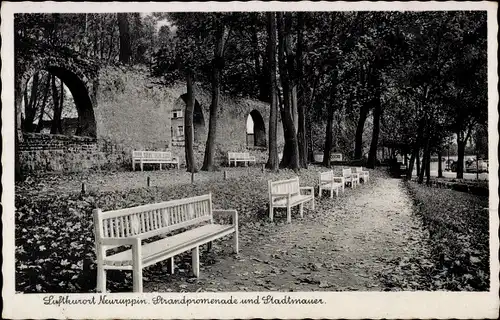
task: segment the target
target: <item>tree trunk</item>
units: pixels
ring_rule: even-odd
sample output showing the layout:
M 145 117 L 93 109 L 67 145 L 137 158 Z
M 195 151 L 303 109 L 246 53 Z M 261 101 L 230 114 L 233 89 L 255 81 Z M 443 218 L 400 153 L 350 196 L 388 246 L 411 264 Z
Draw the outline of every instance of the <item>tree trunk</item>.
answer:
M 355 138 L 355 147 L 354 158 L 357 159 L 361 159 L 363 156 L 363 137 L 364 125 L 366 121 L 370 109 L 370 105 L 368 103 L 364 103 L 360 110 L 360 117 L 359 117 L 356 129 Z
M 193 173 L 197 171 L 195 162 L 194 157 L 193 147 L 194 141 L 194 136 L 193 119 L 195 95 L 193 83 L 193 76 L 191 70 L 187 70 L 186 73 L 187 97 L 187 100 L 184 119 L 185 133 L 184 131 L 185 139 L 185 152 L 186 164 L 187 172 L 191 172 Z
M 368 157 L 367 166 L 369 168 L 375 168 L 376 163 L 377 159 L 377 155 L 378 141 L 380 129 L 380 121 L 382 110 L 381 106 L 380 87 L 380 78 L 379 75 L 376 79 L 375 88 L 375 94 L 373 120 L 373 125 L 372 138 Z
M 430 143 L 429 138 L 428 136 L 425 140 L 425 146 L 423 150 L 421 167 L 420 167 L 418 175 L 418 183 L 422 185 L 425 174 L 427 163 L 428 159 L 429 160 L 431 159 L 427 157 L 427 155 L 429 151 L 429 147 Z
M 37 72 L 33 75 L 33 79 L 31 89 L 31 93 L 28 102 L 27 92 L 28 88 L 24 91 L 25 101 L 25 113 L 24 130 L 27 132 L 33 132 L 34 130 L 33 123 L 36 115 L 37 107 L 39 80 L 39 73 Z
M 304 21 L 303 12 L 297 12 L 298 19 L 297 40 L 297 55 L 296 59 L 297 63 L 297 80 L 299 91 L 298 104 L 297 108 L 298 116 L 298 132 L 297 130 L 298 137 L 299 161 L 302 168 L 307 168 L 308 161 L 307 154 L 306 123 L 305 96 L 305 92 L 303 82 L 303 65 L 302 61 L 303 43 L 303 39 Z
M 457 169 L 456 178 L 459 179 L 463 179 L 464 168 L 464 164 L 465 148 L 466 141 L 463 141 L 463 133 L 458 133 L 457 136 Z
M 283 13 L 277 13 L 278 46 L 279 50 L 278 54 L 280 74 L 280 78 L 283 89 L 283 94 L 284 110 L 282 120 L 284 129 L 285 143 L 282 160 L 279 167 L 286 167 L 294 170 L 295 171 L 299 170 L 299 163 L 298 146 L 296 130 L 294 122 L 293 106 L 294 102 L 292 85 L 289 72 L 293 68 L 286 64 L 293 64 L 293 58 L 289 56 L 285 57 L 285 53 L 290 54 L 291 50 L 290 27 L 291 29 L 290 17 L 290 13 L 286 13 L 287 17 L 283 29 Z
M 47 75 L 47 80 L 45 86 L 44 95 L 43 99 L 42 104 L 40 107 L 40 112 L 38 124 L 35 131 L 39 133 L 42 130 L 43 126 L 43 117 L 45 113 L 45 109 L 48 97 L 49 94 L 48 94 L 50 87 L 50 75 Z
M 431 155 L 430 148 L 427 152 L 426 157 L 427 158 L 426 161 L 425 174 L 426 172 L 426 184 L 429 185 L 430 183 L 430 169 L 431 159 Z
M 416 171 L 417 177 L 420 176 L 420 161 L 421 163 L 420 158 L 420 147 L 417 152 L 416 163 Z
M 415 161 L 418 157 L 419 150 L 418 148 L 418 144 L 416 143 L 412 152 L 407 170 L 406 178 L 411 181 L 413 169 L 414 167 Z M 417 165 L 418 167 L 418 164 Z
M 277 148 L 277 115 L 278 113 L 276 85 L 276 25 L 275 14 L 272 12 L 266 12 L 267 17 L 268 49 L 269 72 L 271 87 L 271 98 L 269 124 L 269 156 L 266 167 L 273 171 L 277 171 L 279 162 Z
M 333 105 L 330 104 L 328 107 L 328 114 L 326 130 L 325 135 L 325 142 L 323 160 L 323 165 L 326 167 L 330 167 L 331 163 L 330 164 L 330 159 L 332 144 L 333 127 L 334 109 Z
M 130 59 L 132 52 L 131 47 L 130 34 L 128 17 L 128 13 L 117 13 L 118 22 L 120 38 L 119 61 L 126 64 L 130 63 Z
M 222 70 L 224 63 L 223 53 L 224 47 L 225 26 L 220 21 L 216 31 L 216 40 L 213 64 L 212 83 L 212 100 L 210 108 L 209 129 L 206 145 L 203 165 L 201 170 L 208 171 L 214 171 L 215 168 L 213 163 L 214 159 L 216 137 L 217 121 L 218 111 L 219 107 L 220 85 L 221 70 Z
M 59 97 L 57 85 L 55 80 L 56 78 L 53 74 L 52 77 L 52 87 L 53 107 L 54 111 L 53 112 L 53 116 L 50 133 L 53 134 L 58 134 L 62 133 L 61 126 L 61 118 L 62 114 L 60 97 Z M 61 84 L 62 86 L 62 82 L 61 80 Z
M 438 153 L 438 178 L 442 178 L 443 177 L 442 166 L 442 153 L 440 150 Z

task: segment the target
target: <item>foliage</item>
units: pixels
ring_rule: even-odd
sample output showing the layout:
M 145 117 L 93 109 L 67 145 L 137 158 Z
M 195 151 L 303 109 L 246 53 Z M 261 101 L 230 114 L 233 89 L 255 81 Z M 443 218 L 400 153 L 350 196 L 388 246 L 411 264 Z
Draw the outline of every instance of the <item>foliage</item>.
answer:
M 432 279 L 435 289 L 453 290 L 482 291 L 489 290 L 489 223 L 488 198 L 461 193 L 459 197 L 456 190 L 430 188 L 407 181 L 406 185 L 416 207 L 418 213 L 429 231 L 430 237 L 429 242 L 432 249 L 432 257 L 436 267 L 428 272 L 428 276 Z

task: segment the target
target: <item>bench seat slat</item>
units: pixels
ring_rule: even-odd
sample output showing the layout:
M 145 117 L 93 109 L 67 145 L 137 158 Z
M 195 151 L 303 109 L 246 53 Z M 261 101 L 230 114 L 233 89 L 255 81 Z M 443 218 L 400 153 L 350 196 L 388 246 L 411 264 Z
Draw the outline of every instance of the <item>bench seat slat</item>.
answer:
M 290 198 L 290 205 L 293 206 L 312 199 L 312 195 L 296 195 Z M 273 199 L 273 206 L 278 207 L 282 207 L 280 206 L 286 207 L 287 205 L 287 200 L 288 199 L 284 198 Z
M 142 245 L 142 258 L 145 262 L 149 259 L 154 258 L 157 254 L 167 255 L 177 249 L 190 245 L 190 243 L 195 243 L 203 238 L 222 233 L 230 230 L 234 228 L 234 226 L 230 225 L 208 224 L 203 226 L 183 232 L 179 234 L 172 236 L 150 243 Z M 113 255 L 107 256 L 105 260 L 105 264 L 118 265 L 127 265 L 132 264 L 132 250 L 130 249 Z

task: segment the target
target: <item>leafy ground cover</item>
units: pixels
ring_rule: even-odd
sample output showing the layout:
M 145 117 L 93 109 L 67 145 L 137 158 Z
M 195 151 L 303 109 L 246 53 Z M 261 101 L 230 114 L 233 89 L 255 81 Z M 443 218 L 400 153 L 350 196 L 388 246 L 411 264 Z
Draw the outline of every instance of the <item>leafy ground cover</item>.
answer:
M 283 170 L 275 174 L 263 173 L 256 168 L 234 168 L 229 171 L 228 180 L 223 180 L 223 172 L 205 173 L 197 174 L 195 183 L 190 185 L 190 174 L 180 171 L 171 171 L 140 173 L 141 172 L 94 173 L 86 177 L 78 174 L 66 176 L 56 175 L 32 176 L 16 186 L 15 204 L 16 208 L 15 226 L 16 248 L 16 290 L 24 292 L 91 292 L 95 286 L 95 262 L 92 210 L 97 207 L 107 210 L 123 208 L 197 195 L 212 192 L 214 207 L 237 209 L 240 216 L 241 229 L 245 229 L 246 221 L 261 220 L 266 211 L 267 189 L 267 179 L 291 177 L 295 175 L 292 171 Z M 110 290 L 128 290 L 131 279 L 119 272 L 110 272 Z M 301 176 L 305 184 L 313 182 L 320 168 L 304 171 Z M 81 182 L 84 177 L 88 185 L 88 193 L 81 195 Z M 157 186 L 144 187 L 146 175 L 151 177 Z M 160 264 L 155 267 L 161 270 L 164 266 Z
M 293 177 L 295 173 L 286 169 L 277 173 L 261 172 L 260 168 L 227 168 L 229 180 L 223 180 L 223 172 L 198 173 L 194 184 L 190 184 L 190 174 L 180 171 L 94 173 L 87 176 L 79 174 L 66 176 L 56 175 L 34 176 L 16 186 L 15 236 L 16 240 L 16 291 L 21 292 L 92 292 L 95 287 L 95 262 L 92 209 L 100 206 L 104 211 L 213 192 L 214 208 L 238 209 L 240 220 L 240 255 L 231 255 L 231 240 L 215 241 L 211 252 L 201 251 L 201 278 L 192 277 L 189 252 L 175 257 L 176 275 L 167 275 L 165 263 L 146 268 L 144 274 L 146 291 L 251 291 L 274 290 L 294 291 L 325 290 L 331 291 L 356 290 L 484 290 L 487 259 L 483 253 L 487 248 L 487 219 L 484 212 L 476 210 L 474 216 L 466 216 L 476 208 L 482 208 L 484 200 L 462 193 L 434 198 L 436 190 L 408 183 L 408 193 L 399 179 L 391 179 L 383 171 L 372 171 L 370 183 L 355 189 L 348 188 L 339 198 L 317 200 L 316 210 L 310 211 L 306 205 L 303 219 L 294 212 L 291 224 L 287 224 L 284 210 L 275 216 L 275 222 L 270 223 L 267 217 L 267 180 Z M 108 271 L 108 290 L 113 291 L 132 291 L 131 272 Z M 452 229 L 446 219 L 431 214 L 431 208 L 440 207 L 457 210 L 457 215 L 468 219 L 466 225 L 457 222 Z M 316 186 L 320 166 L 300 171 L 301 186 Z M 414 214 L 414 202 L 420 209 L 424 198 L 423 202 L 429 217 L 424 219 Z M 463 257 L 459 260 L 469 273 L 456 273 L 455 257 Z M 451 249 L 449 242 L 468 240 L 467 251 L 459 252 L 462 241 Z M 80 194 L 82 179 L 86 179 L 88 193 Z M 152 187 L 145 187 L 147 175 L 151 178 Z M 439 192 L 455 192 L 439 188 Z M 440 240 L 447 245 L 440 249 Z M 475 233 L 480 229 L 484 232 L 480 235 Z
M 433 289 L 479 291 L 489 290 L 489 222 L 488 197 L 474 195 L 447 189 L 432 188 L 412 182 L 405 182 L 407 190 L 414 203 L 416 210 L 428 232 L 432 258 L 434 266 L 423 270 Z

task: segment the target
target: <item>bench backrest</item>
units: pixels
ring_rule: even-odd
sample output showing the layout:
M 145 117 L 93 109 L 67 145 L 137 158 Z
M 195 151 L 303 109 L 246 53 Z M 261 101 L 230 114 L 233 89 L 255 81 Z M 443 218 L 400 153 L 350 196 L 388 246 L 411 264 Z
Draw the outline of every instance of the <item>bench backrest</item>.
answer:
M 334 176 L 334 172 L 332 169 L 331 171 L 323 172 L 320 173 L 320 179 L 319 177 L 320 183 L 320 184 L 324 182 L 329 182 L 333 181 Z
M 274 181 L 268 181 L 269 192 L 271 196 L 275 194 L 292 194 L 290 195 L 299 194 L 300 192 L 300 188 L 299 179 L 300 178 L 296 177 L 295 178 L 286 180 Z
M 212 222 L 212 208 L 211 193 L 205 195 L 139 206 L 123 209 L 103 212 L 99 209 L 94 209 L 94 219 L 96 239 L 103 238 L 122 238 L 138 236 L 142 239 L 148 238 L 207 221 Z
M 133 158 L 140 159 L 163 159 L 167 160 L 172 159 L 172 155 L 170 151 L 133 151 L 133 155 L 132 153 Z
M 243 152 L 228 152 L 228 158 L 231 159 L 246 159 L 250 157 L 249 153 Z
M 342 173 L 343 177 L 351 177 L 352 172 L 351 168 L 347 168 L 349 169 L 342 169 Z
M 363 167 L 354 167 L 353 170 L 353 172 L 360 173 L 364 172 L 363 171 Z

